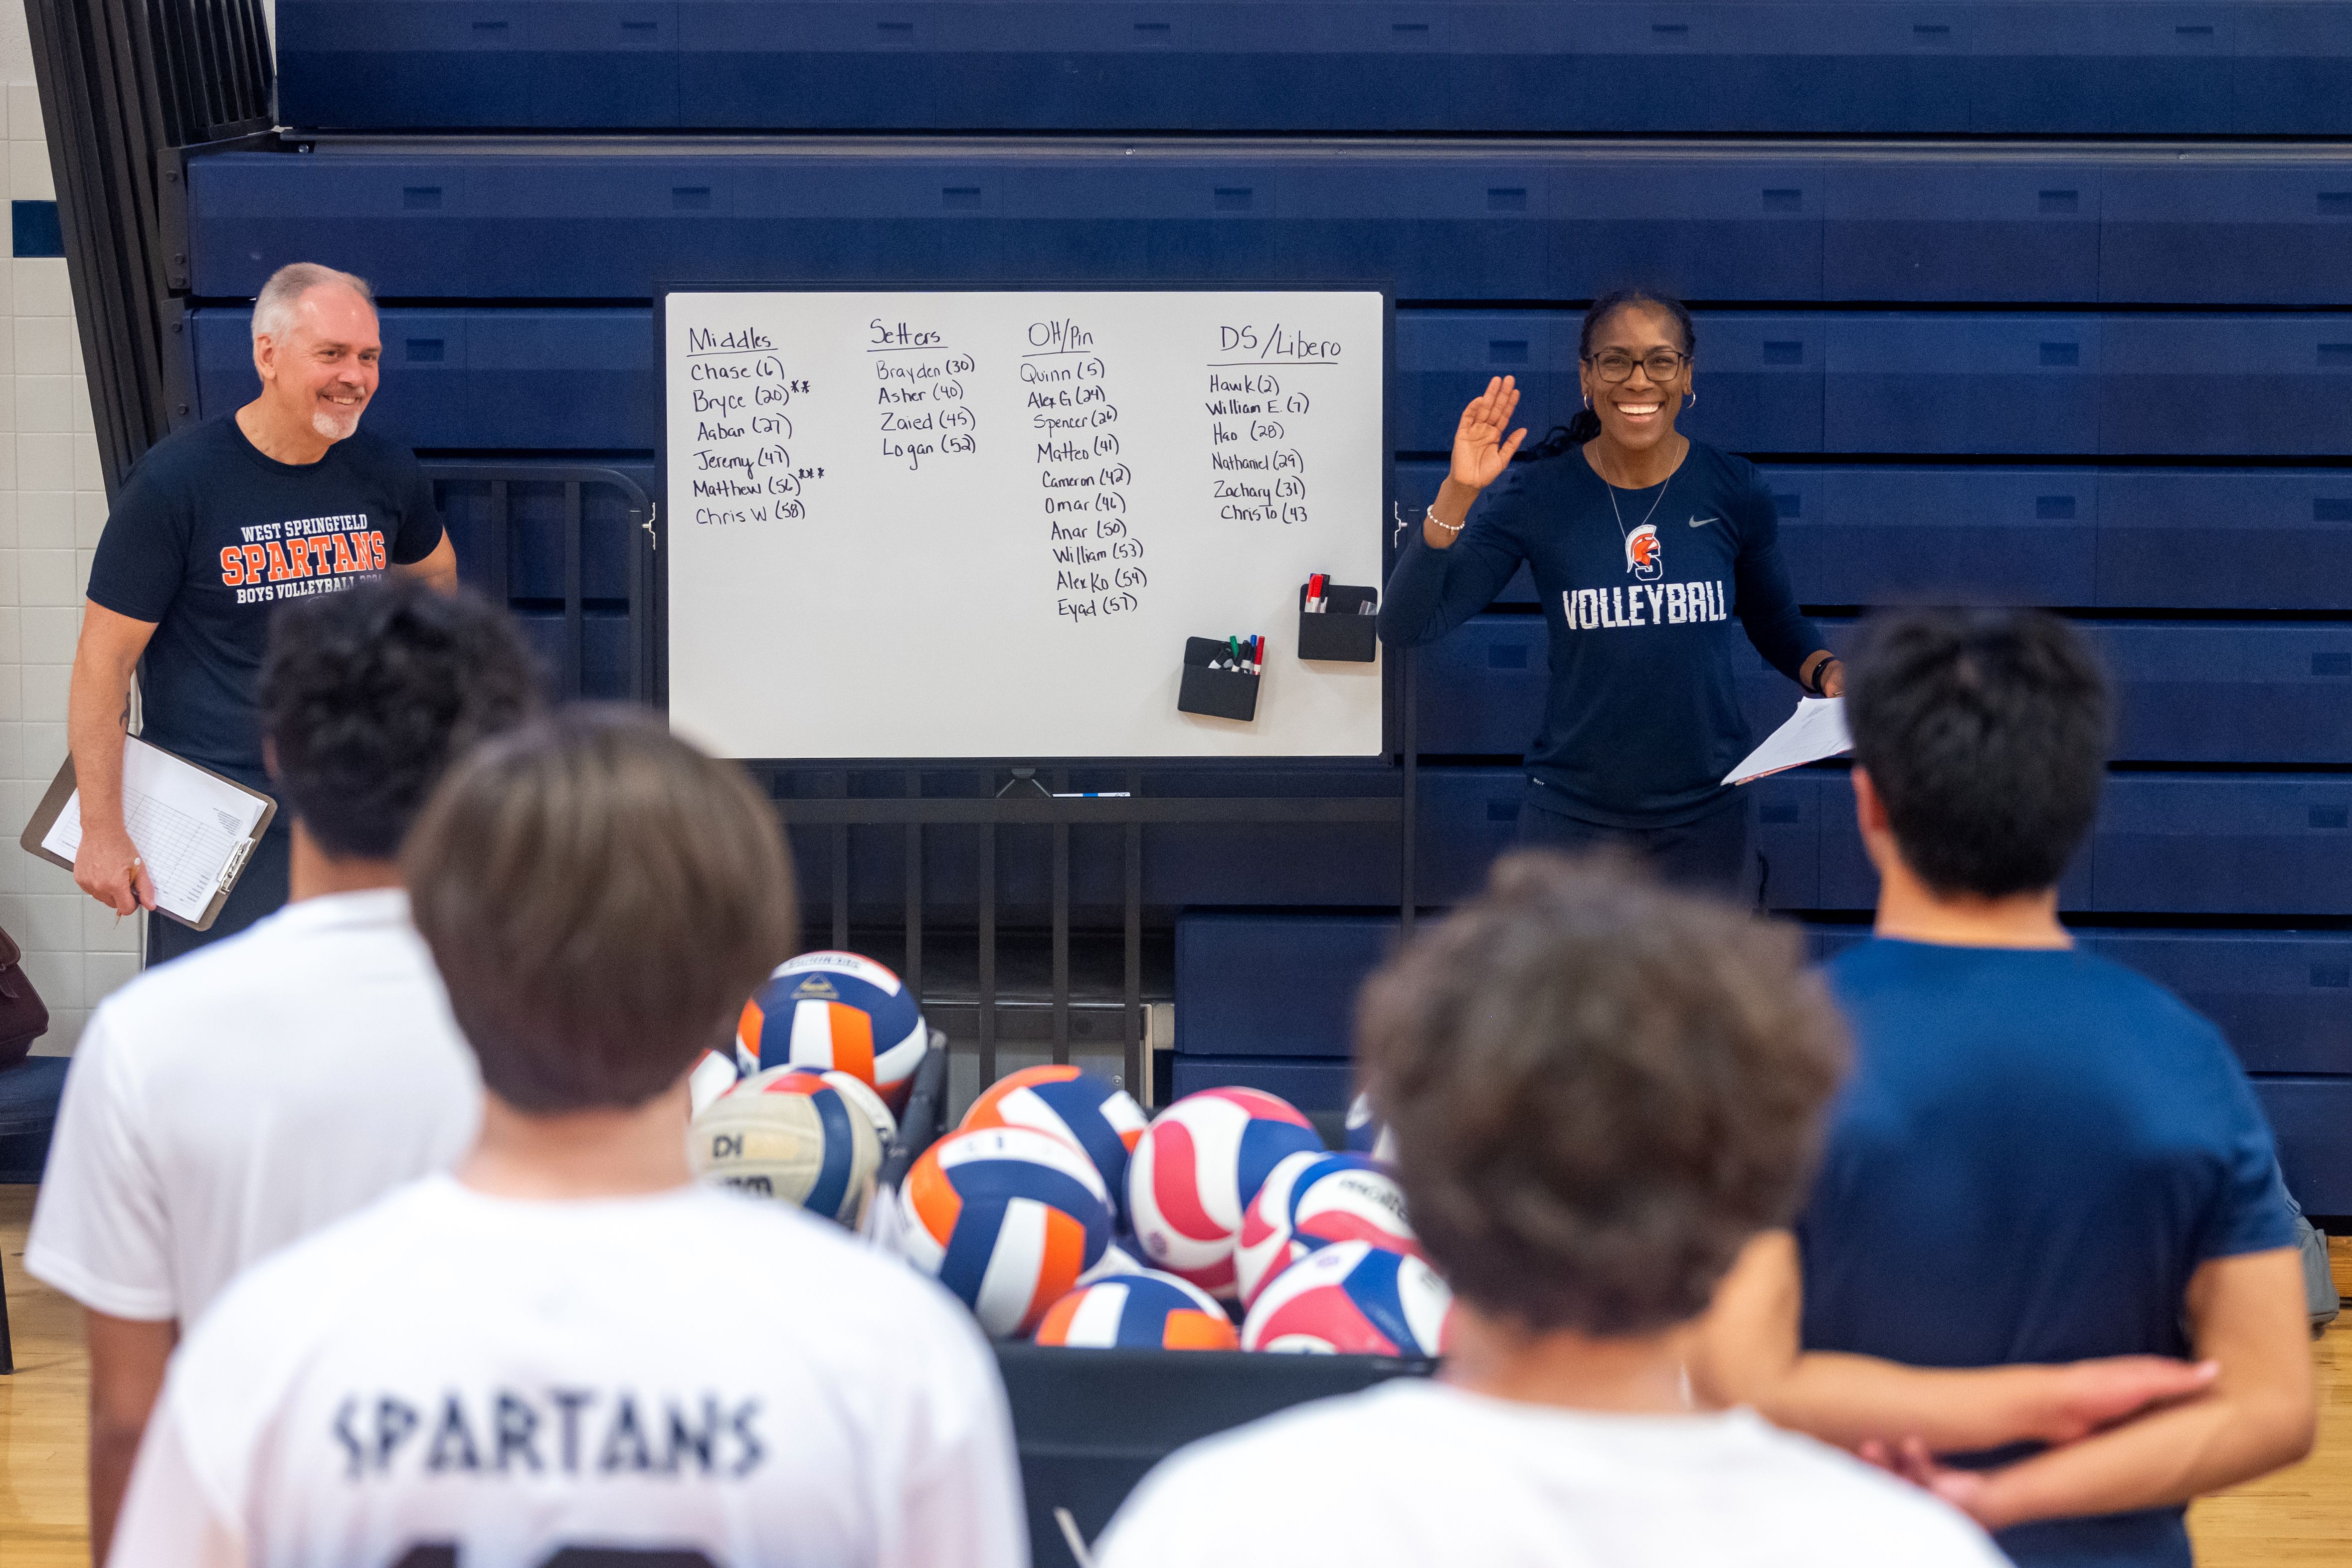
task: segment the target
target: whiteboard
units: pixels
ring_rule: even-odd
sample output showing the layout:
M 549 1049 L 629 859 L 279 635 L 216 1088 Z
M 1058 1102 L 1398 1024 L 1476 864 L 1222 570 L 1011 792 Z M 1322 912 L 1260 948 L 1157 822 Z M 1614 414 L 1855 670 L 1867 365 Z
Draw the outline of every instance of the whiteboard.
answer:
M 674 727 L 720 756 L 768 758 L 1367 757 L 1382 749 L 1380 665 L 1296 659 L 1299 586 L 1317 571 L 1345 584 L 1380 584 L 1385 477 L 1386 309 L 1379 291 L 762 291 L 676 289 L 661 302 L 668 705 Z M 1247 723 L 1176 711 L 1185 639 L 1263 634 L 1267 651 L 1255 719 Z

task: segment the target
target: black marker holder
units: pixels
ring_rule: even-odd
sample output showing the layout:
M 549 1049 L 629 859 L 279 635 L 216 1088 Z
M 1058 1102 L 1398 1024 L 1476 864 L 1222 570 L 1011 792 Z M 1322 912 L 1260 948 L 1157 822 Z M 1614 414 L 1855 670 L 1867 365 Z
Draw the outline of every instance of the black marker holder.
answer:
M 1377 588 L 1326 583 L 1324 612 L 1307 612 L 1307 585 L 1301 584 L 1297 657 L 1303 660 L 1370 663 L 1377 658 Z
M 1178 703 L 1178 711 L 1244 722 L 1254 721 L 1260 684 L 1259 674 L 1209 666 L 1232 655 L 1225 641 L 1192 636 L 1186 641 Z

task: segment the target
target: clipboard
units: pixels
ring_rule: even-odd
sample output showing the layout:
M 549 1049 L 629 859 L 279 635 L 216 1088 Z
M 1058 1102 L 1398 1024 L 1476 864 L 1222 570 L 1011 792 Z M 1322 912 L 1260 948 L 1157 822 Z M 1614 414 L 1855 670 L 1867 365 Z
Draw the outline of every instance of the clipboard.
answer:
M 157 902 L 152 912 L 198 932 L 210 929 L 278 811 L 276 800 L 132 736 L 125 736 L 126 819 L 138 810 L 148 821 L 132 828 L 132 839 L 156 883 Z M 249 828 L 215 808 L 214 821 L 194 821 L 172 803 L 135 796 L 130 778 L 134 765 L 183 786 L 197 779 L 196 792 L 216 797 L 223 789 L 259 807 Z M 20 836 L 20 846 L 29 853 L 71 871 L 73 861 L 46 844 L 79 787 L 69 753 Z M 177 866 L 174 886 L 186 880 L 200 890 L 209 876 L 212 893 L 195 919 L 164 906 L 165 886 L 158 866 Z M 141 839 L 143 831 L 152 841 L 161 834 L 173 847 L 152 850 Z M 216 870 L 210 862 L 215 840 L 226 841 Z M 253 805 L 242 805 L 236 816 L 253 814 Z

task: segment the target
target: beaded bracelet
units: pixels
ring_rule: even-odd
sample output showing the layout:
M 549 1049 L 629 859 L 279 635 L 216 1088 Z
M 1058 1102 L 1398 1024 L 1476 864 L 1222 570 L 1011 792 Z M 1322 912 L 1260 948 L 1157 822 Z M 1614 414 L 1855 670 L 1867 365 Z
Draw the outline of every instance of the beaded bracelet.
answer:
M 1426 510 L 1426 520 L 1452 534 L 1458 534 L 1466 524 L 1466 516 L 1464 522 L 1448 525 L 1436 517 L 1433 503 Z

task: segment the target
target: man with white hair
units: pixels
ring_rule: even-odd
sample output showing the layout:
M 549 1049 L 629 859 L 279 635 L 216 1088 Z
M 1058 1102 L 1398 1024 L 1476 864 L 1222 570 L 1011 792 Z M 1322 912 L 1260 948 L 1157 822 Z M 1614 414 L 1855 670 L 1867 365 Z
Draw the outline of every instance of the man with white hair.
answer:
M 294 263 L 274 273 L 257 299 L 251 326 L 260 395 L 238 410 L 167 436 L 141 459 L 117 499 L 95 553 L 69 688 L 68 737 L 81 799 L 83 834 L 74 870 L 78 885 L 121 915 L 155 905 L 153 885 L 125 824 L 121 795 L 123 737 L 131 674 L 142 674 L 143 739 L 241 783 L 268 789 L 256 690 L 273 603 L 339 590 L 389 570 L 454 589 L 457 566 L 427 481 L 410 450 L 358 428 L 377 384 L 381 345 L 373 296 L 365 280 L 314 263 Z M 248 926 L 286 902 L 290 850 L 284 814 L 257 848 L 211 931 L 201 934 L 165 920 L 151 921 L 148 960 L 157 963 Z

